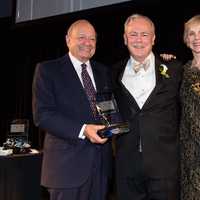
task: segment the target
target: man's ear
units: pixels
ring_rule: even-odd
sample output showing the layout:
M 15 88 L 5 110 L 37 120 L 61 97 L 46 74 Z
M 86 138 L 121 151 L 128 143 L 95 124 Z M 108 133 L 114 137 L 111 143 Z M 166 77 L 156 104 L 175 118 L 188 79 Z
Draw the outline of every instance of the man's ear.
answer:
M 125 32 L 123 35 L 124 40 L 124 44 L 127 45 L 127 38 Z
M 65 39 L 67 46 L 70 40 L 68 35 L 67 36 L 66 34 Z
M 155 33 L 152 40 L 152 45 L 156 44 L 155 43 L 155 39 L 156 39 Z

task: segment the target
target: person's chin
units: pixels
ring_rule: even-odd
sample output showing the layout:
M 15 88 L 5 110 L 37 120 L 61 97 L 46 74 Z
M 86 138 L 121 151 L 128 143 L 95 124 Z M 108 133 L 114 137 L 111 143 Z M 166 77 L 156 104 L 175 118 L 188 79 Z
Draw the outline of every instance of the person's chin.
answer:
M 84 53 L 86 54 L 82 54 L 81 58 L 82 56 L 82 60 L 86 60 L 86 61 L 90 59 L 93 55 L 94 54 Z

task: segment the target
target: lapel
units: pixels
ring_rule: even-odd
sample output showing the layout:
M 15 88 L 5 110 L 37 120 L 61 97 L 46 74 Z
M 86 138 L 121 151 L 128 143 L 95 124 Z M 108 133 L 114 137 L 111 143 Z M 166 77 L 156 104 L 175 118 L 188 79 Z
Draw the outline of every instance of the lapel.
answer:
M 82 85 L 78 76 L 70 59 L 68 55 L 67 53 L 67 55 L 63 57 L 60 61 L 61 67 L 61 75 L 59 78 L 61 82 L 66 83 L 66 79 L 68 83 L 68 85 L 65 85 L 66 93 L 66 99 L 70 99 L 70 101 L 74 102 L 75 103 L 76 101 L 76 105 L 82 105 L 78 107 L 85 109 L 84 110 L 88 113 L 89 113 L 92 118 L 93 116 L 92 112 L 91 110 L 89 101 Z M 70 98 L 69 97 L 68 93 L 69 95 L 70 93 Z M 62 90 L 61 92 L 63 92 Z
M 78 90 L 78 93 L 83 94 L 84 94 L 84 90 L 81 83 L 79 78 L 76 72 L 70 59 L 68 55 L 66 55 L 66 57 L 65 55 L 61 61 L 60 60 L 61 66 L 61 71 L 63 80 L 69 80 L 70 84 L 70 88 Z M 71 87 L 72 86 L 74 87 Z
M 96 88 L 96 92 L 106 92 L 111 90 L 111 87 L 108 80 L 109 77 L 108 77 L 108 73 L 105 71 L 104 66 L 94 61 L 90 61 L 90 62 L 92 69 L 95 82 Z
M 122 93 L 126 95 L 126 97 L 129 102 L 131 106 L 133 106 L 136 111 L 139 111 L 140 109 L 135 99 L 126 88 L 122 82 L 122 79 L 125 69 L 127 63 L 129 58 L 125 59 L 120 65 L 119 72 L 118 72 L 119 74 L 117 82 L 119 83 Z

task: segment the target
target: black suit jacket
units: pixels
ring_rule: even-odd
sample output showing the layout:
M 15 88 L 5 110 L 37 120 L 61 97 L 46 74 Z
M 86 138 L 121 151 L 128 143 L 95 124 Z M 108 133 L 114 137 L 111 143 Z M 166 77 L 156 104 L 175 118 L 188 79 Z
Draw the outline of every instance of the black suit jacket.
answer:
M 121 113 L 124 119 L 128 121 L 130 125 L 130 132 L 117 138 L 116 147 L 117 152 L 116 157 L 116 168 L 118 177 L 131 176 L 137 176 L 137 161 L 139 153 L 138 154 L 139 137 L 141 137 L 142 143 L 142 153 L 145 172 L 151 177 L 176 177 L 178 168 L 179 156 L 178 128 L 179 122 L 179 89 L 181 78 L 181 64 L 175 61 L 165 63 L 156 58 L 155 62 L 156 80 L 156 85 L 141 110 L 138 106 L 135 100 L 121 82 L 122 77 L 128 58 L 114 66 L 113 73 L 113 80 L 116 99 Z M 169 79 L 160 74 L 159 68 L 161 64 L 165 64 L 168 68 Z
M 103 171 L 108 176 L 111 156 L 111 150 L 109 142 L 103 145 L 97 145 L 93 144 L 86 139 L 83 140 L 78 138 L 81 128 L 83 124 L 96 123 L 92 113 L 88 99 L 75 70 L 68 55 L 67 55 L 58 59 L 45 62 L 39 63 L 36 69 L 33 84 L 33 112 L 35 124 L 46 131 L 46 135 L 44 143 L 44 149 L 42 169 L 42 185 L 52 188 L 67 188 L 78 187 L 86 181 L 92 171 L 93 165 L 97 151 L 102 151 L 104 161 L 103 164 Z M 109 89 L 111 85 L 107 67 L 91 60 L 91 65 L 93 72 L 97 90 L 98 93 Z

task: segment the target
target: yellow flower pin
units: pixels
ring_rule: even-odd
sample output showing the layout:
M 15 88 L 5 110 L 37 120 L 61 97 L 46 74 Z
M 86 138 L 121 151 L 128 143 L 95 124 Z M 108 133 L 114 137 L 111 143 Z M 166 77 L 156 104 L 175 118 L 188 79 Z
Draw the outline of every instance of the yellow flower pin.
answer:
M 161 64 L 159 68 L 160 74 L 164 76 L 165 78 L 169 78 L 170 77 L 168 73 L 167 74 L 168 69 L 166 65 L 165 64 Z
M 198 83 L 192 84 L 192 87 L 195 93 L 196 92 L 200 97 L 200 82 L 196 82 Z

